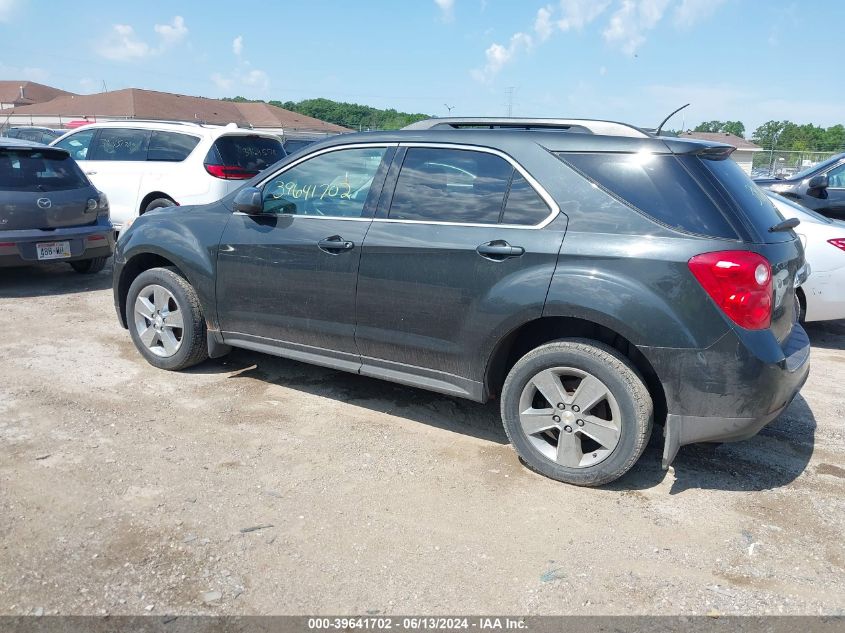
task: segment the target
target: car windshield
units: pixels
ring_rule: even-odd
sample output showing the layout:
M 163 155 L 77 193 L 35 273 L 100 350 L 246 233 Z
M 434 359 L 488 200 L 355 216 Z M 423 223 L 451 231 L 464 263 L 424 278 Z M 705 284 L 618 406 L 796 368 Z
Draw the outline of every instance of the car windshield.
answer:
M 0 149 L 0 191 L 57 191 L 77 189 L 89 186 L 89 182 L 77 165 L 65 152 L 52 150 Z
M 841 156 L 835 156 L 827 160 L 817 163 L 789 177 L 789 180 L 800 180 L 805 178 L 820 170 L 825 168 L 837 162 L 841 159 Z

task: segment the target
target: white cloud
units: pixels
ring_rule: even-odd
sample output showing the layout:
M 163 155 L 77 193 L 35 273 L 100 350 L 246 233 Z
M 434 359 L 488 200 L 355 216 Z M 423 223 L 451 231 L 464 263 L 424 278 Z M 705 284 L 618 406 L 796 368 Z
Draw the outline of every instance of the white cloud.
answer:
M 269 76 L 264 70 L 254 69 L 249 71 L 244 75 L 242 80 L 245 85 L 259 88 L 265 91 L 269 86 Z
M 5 23 L 10 22 L 13 15 L 22 3 L 20 0 L 0 0 L 0 23 Z
M 511 61 L 514 57 L 523 52 L 530 50 L 533 46 L 533 41 L 531 36 L 522 32 L 518 32 L 512 36 L 507 46 L 502 45 L 498 43 L 494 43 L 485 51 L 486 63 L 482 69 L 477 69 L 472 71 L 473 77 L 480 81 L 488 81 L 500 71 L 502 67 Z
M 540 41 L 544 41 L 549 38 L 552 34 L 554 27 L 551 21 L 553 10 L 551 6 L 546 6 L 539 9 L 535 18 L 534 29 Z
M 560 8 L 562 16 L 557 24 L 561 31 L 578 30 L 582 29 L 596 19 L 606 10 L 610 3 L 610 0 L 560 0 Z
M 123 61 L 138 59 L 160 54 L 166 50 L 182 42 L 187 36 L 188 30 L 181 16 L 175 16 L 170 24 L 154 24 L 154 30 L 158 37 L 157 45 L 150 45 L 139 37 L 131 25 L 121 24 L 113 24 L 111 29 L 96 50 L 102 56 L 112 60 Z
M 38 67 L 29 67 L 11 66 L 0 62 L 0 77 L 5 77 L 14 80 L 28 80 L 43 83 L 49 79 L 50 73 L 45 69 Z
M 725 0 L 681 0 L 681 4 L 677 6 L 674 12 L 674 24 L 679 28 L 690 28 L 700 21 L 707 18 L 714 13 Z
M 441 12 L 441 16 L 444 21 L 451 22 L 454 18 L 454 8 L 455 0 L 434 0 L 435 4 L 437 5 Z
M 609 43 L 620 47 L 623 52 L 632 56 L 645 41 L 645 33 L 655 27 L 661 20 L 670 0 L 622 0 L 621 6 L 612 16 L 607 26 L 603 32 L 604 39 Z
M 235 37 L 232 43 L 232 48 L 233 52 L 236 56 L 240 56 L 243 51 L 243 36 L 239 35 Z
M 154 30 L 160 36 L 160 44 L 162 48 L 173 46 L 183 41 L 187 36 L 188 30 L 182 17 L 177 15 L 173 19 L 171 24 L 158 24 L 154 26 Z
M 219 73 L 214 73 L 210 76 L 212 81 L 218 89 L 223 91 L 227 91 L 231 89 L 234 83 L 234 81 L 230 78 L 225 77 Z

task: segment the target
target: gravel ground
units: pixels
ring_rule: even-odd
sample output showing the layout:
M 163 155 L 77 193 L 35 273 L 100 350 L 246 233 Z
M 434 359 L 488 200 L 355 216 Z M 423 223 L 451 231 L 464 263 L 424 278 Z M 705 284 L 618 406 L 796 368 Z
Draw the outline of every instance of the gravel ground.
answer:
M 811 378 L 789 410 L 754 439 L 731 445 L 683 447 L 670 472 L 660 470 L 660 439 L 655 437 L 639 464 L 624 478 L 605 489 L 579 489 L 542 478 L 522 467 L 506 442 L 495 404 L 483 405 L 241 350 L 178 375 L 157 370 L 142 361 L 113 313 L 109 270 L 90 278 L 55 266 L 0 271 L 0 614 L 93 614 L 200 613 L 231 614 L 434 613 L 593 614 L 845 614 L 845 467 L 845 388 L 845 321 L 808 327 L 814 345 Z

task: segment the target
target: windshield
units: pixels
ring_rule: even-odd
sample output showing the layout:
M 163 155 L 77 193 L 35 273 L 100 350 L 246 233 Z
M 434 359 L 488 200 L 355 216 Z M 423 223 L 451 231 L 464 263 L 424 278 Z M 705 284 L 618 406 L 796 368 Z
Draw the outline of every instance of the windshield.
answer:
M 841 159 L 841 156 L 835 156 L 831 158 L 813 165 L 789 177 L 789 180 L 800 180 L 805 178 L 816 172 L 825 168 L 837 162 Z
M 79 189 L 89 186 L 89 182 L 77 165 L 66 153 L 54 150 L 0 149 L 0 190 L 36 192 L 41 191 L 57 191 Z

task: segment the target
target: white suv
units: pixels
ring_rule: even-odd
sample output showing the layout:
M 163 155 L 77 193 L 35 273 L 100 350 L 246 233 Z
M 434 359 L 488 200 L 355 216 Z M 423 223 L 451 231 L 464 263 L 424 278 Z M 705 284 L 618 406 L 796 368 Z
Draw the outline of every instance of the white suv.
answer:
M 129 120 L 90 124 L 62 136 L 51 143 L 70 152 L 96 187 L 107 194 L 111 205 L 111 216 L 117 230 L 141 214 L 152 209 L 166 206 L 210 203 L 218 200 L 237 188 L 242 180 L 247 179 L 286 156 L 282 144 L 276 135 L 236 127 L 234 123 L 224 126 L 216 126 L 193 123 Z

